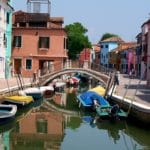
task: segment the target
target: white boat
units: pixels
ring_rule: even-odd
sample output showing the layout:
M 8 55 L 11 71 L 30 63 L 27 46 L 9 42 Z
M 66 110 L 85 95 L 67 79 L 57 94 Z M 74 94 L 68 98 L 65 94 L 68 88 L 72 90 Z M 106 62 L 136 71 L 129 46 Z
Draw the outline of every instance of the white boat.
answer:
M 54 90 L 53 86 L 49 86 L 51 85 L 47 86 L 44 86 L 40 87 L 40 91 L 44 94 L 45 91 L 54 91 Z
M 67 84 L 64 82 L 56 82 L 55 85 L 56 88 L 63 87 Z
M 9 119 L 13 118 L 15 115 L 17 111 L 17 106 L 15 105 L 8 105 L 0 104 L 0 123 L 2 123 Z
M 32 88 L 28 88 L 18 92 L 20 93 L 18 94 L 31 96 L 35 99 L 39 99 L 43 97 L 43 93 L 41 92 L 40 88 L 36 87 L 30 87 Z

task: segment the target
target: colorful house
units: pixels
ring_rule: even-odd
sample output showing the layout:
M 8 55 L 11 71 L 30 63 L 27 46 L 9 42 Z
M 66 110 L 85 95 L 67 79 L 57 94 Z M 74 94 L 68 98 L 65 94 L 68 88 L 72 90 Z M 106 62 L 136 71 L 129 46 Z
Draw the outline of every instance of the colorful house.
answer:
M 84 61 L 86 61 L 90 64 L 94 63 L 99 64 L 99 59 L 100 61 L 99 57 L 100 45 L 98 44 L 94 44 L 93 43 L 92 48 L 85 48 L 80 52 L 79 56 L 79 60 L 81 67 L 83 65 Z
M 100 65 L 100 45 L 98 44 L 93 44 L 92 48 L 94 52 L 94 58 L 91 56 L 93 59 L 93 61 L 91 61 L 95 64 Z
M 137 77 L 141 77 L 141 68 L 142 54 L 142 33 L 139 33 L 136 37 L 137 41 L 136 52 L 136 73 Z
M 91 49 L 89 48 L 84 48 L 80 53 L 79 58 L 79 62 L 81 66 L 83 65 L 85 60 L 90 63 L 91 59 Z
M 130 58 L 129 60 L 128 57 L 129 56 L 131 58 L 132 53 L 129 52 L 134 48 L 132 47 L 136 46 L 136 42 L 125 42 L 123 43 L 122 43 L 116 48 L 112 50 L 109 54 L 109 63 L 112 64 L 113 67 L 117 70 L 118 70 L 123 73 L 128 73 L 131 67 L 129 66 L 135 66 L 135 62 L 131 62 Z
M 50 17 L 50 15 L 47 11 L 47 13 L 40 12 L 41 9 L 38 10 L 34 8 L 32 9 L 35 11 L 31 12 L 32 11 L 26 12 L 18 11 L 13 14 L 13 31 L 12 29 L 13 37 L 12 59 L 12 60 L 14 72 L 13 71 L 14 74 L 19 73 L 21 72 L 24 77 L 32 77 L 33 74 L 37 73 L 39 76 L 61 68 L 63 67 L 67 58 L 67 52 L 66 45 L 67 35 L 62 25 L 63 25 L 64 19 L 61 17 Z M 36 0 L 32 1 L 33 0 L 29 0 L 28 3 L 36 3 Z M 40 8 L 39 0 L 38 1 L 39 7 L 35 8 Z M 37 5 L 32 5 L 35 6 Z
M 12 1 L 10 0 L 2 0 L 4 1 L 0 1 L 0 78 L 10 77 L 10 68 L 9 64 L 10 64 L 11 47 L 11 28 L 12 24 L 11 19 L 13 8 L 11 6 Z
M 12 42 L 12 18 L 13 8 L 8 11 L 7 12 L 7 20 L 6 35 L 7 42 L 6 53 L 6 59 L 5 63 L 6 61 L 5 65 L 6 63 L 5 76 L 6 78 L 10 78 L 11 76 L 11 56 Z M 9 0 L 8 3 L 8 4 L 11 8 L 12 4 L 12 0 Z
M 118 47 L 119 44 L 123 42 L 123 40 L 118 37 L 111 37 L 113 38 L 109 38 L 100 42 L 101 47 L 100 56 L 100 64 L 107 68 L 111 68 L 113 67 L 112 64 L 109 63 L 109 59 L 108 58 L 109 52 L 110 52 L 114 49 Z
M 141 69 L 141 73 L 143 72 L 145 74 L 141 74 L 141 75 L 143 79 L 144 77 L 147 81 L 147 85 L 150 86 L 150 19 L 148 20 L 144 23 L 143 24 L 141 27 L 142 31 L 142 56 Z

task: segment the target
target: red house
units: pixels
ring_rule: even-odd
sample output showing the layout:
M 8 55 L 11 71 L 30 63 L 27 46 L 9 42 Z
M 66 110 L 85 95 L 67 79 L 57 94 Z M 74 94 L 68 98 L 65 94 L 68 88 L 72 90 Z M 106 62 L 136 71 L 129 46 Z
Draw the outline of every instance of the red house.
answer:
M 40 75 L 62 68 L 64 64 L 67 57 L 67 52 L 66 45 L 67 35 L 63 27 L 64 19 L 61 17 L 52 17 L 47 13 L 34 13 L 36 12 L 31 13 L 19 11 L 13 14 L 13 24 L 12 33 L 13 39 L 12 58 L 12 62 L 14 73 L 16 73 L 21 72 L 24 77 L 31 77 L 35 72 L 39 74 Z

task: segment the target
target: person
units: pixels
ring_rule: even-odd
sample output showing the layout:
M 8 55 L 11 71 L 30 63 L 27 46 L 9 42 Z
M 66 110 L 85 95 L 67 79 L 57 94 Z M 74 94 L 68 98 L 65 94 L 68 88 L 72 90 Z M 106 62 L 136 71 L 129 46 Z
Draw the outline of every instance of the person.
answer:
M 112 106 L 111 110 L 110 114 L 111 112 L 111 116 L 116 117 L 117 117 L 117 115 L 119 111 L 119 105 L 118 104 L 114 104 L 116 105 Z
M 119 71 L 117 71 L 116 75 L 115 73 L 114 82 L 115 84 L 119 85 Z
M 134 68 L 132 68 L 129 73 L 129 77 L 132 78 L 133 78 L 133 77 L 135 73 Z
M 132 73 L 132 79 L 135 74 L 135 71 L 133 67 L 131 71 Z
M 129 77 L 132 78 L 132 70 L 130 70 L 129 73 Z
M 36 72 L 34 72 L 33 75 L 33 82 L 36 82 Z
M 95 109 L 96 108 L 100 106 L 100 105 L 97 99 L 94 99 L 93 101 Z

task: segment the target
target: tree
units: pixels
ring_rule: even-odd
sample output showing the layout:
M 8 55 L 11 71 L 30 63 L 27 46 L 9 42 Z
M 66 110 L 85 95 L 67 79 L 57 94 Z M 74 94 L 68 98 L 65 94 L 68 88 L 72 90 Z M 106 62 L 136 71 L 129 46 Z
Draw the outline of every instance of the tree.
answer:
M 71 59 L 75 59 L 77 58 L 77 54 L 79 54 L 83 49 L 84 48 L 91 48 L 91 44 L 88 38 L 89 37 L 84 34 L 86 34 L 88 30 L 80 23 L 79 22 L 75 22 L 75 23 L 68 25 L 65 26 L 65 29 L 68 35 L 68 44 L 67 42 L 68 47 L 67 47 L 69 51 L 68 52 L 69 58 Z
M 118 35 L 111 33 L 104 33 L 101 38 L 100 41 L 102 41 L 109 38 L 114 37 L 120 37 Z

